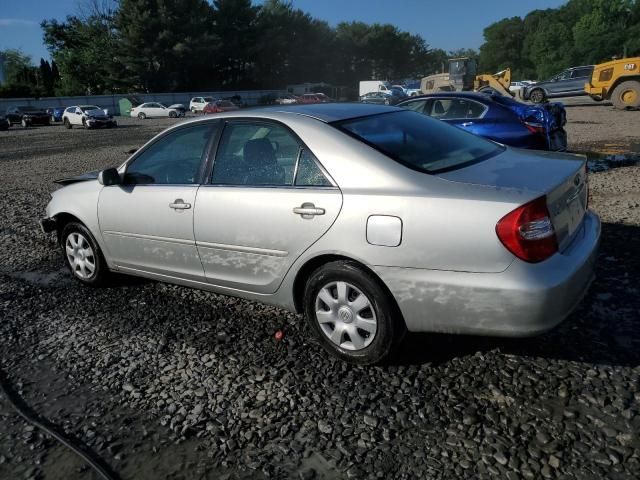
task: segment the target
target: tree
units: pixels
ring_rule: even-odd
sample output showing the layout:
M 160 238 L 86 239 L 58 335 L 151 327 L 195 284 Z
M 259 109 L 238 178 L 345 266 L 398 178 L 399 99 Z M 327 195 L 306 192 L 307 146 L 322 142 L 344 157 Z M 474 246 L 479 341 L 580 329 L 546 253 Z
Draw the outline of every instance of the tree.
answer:
M 213 72 L 215 53 L 218 47 L 217 37 L 212 33 L 214 21 L 211 6 L 204 0 L 122 0 L 115 16 L 115 26 L 118 31 L 117 54 L 123 65 L 120 75 L 125 85 L 132 89 L 146 91 L 175 91 L 195 85 L 212 84 L 210 74 Z
M 22 53 L 21 51 L 13 49 L 8 49 L 0 52 L 0 58 L 4 64 L 5 74 L 5 81 L 0 87 L 0 97 L 23 97 L 40 96 L 42 92 L 38 85 L 38 69 L 32 65 L 31 57 Z

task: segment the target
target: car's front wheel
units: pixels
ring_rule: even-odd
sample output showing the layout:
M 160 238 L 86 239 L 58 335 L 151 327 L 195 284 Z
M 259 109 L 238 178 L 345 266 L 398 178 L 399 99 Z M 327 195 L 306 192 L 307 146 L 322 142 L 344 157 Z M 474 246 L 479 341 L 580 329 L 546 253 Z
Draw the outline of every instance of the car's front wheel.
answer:
M 364 365 L 378 363 L 388 356 L 404 335 L 406 327 L 393 300 L 374 276 L 356 263 L 349 261 L 337 261 L 328 263 L 313 272 L 307 282 L 304 295 L 305 316 L 311 328 L 327 351 L 347 362 Z
M 142 112 L 141 111 L 138 115 L 138 117 L 140 120 L 144 120 L 146 117 L 146 115 Z
M 77 222 L 70 222 L 63 229 L 60 236 L 60 242 L 65 262 L 74 277 L 82 283 L 91 286 L 99 286 L 105 282 L 109 272 L 105 261 L 99 246 L 90 232 L 85 226 Z
M 171 118 L 175 118 L 177 117 L 177 113 L 175 111 L 171 111 L 170 113 L 169 111 L 169 117 Z
M 70 123 L 69 119 L 65 117 L 63 120 L 63 125 L 64 123 L 65 128 L 70 129 L 72 128 L 72 124 Z

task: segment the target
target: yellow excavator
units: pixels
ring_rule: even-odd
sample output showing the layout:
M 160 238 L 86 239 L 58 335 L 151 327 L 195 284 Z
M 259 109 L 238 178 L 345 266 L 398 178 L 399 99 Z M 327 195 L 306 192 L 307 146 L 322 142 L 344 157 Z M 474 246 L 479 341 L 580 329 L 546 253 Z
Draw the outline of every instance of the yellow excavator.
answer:
M 504 95 L 515 96 L 509 89 L 511 82 L 511 70 L 508 68 L 497 73 L 493 74 L 476 74 L 477 67 L 474 59 L 467 57 L 448 59 L 449 66 L 448 73 L 435 74 L 423 78 L 421 82 L 421 91 L 423 94 L 430 93 L 452 91 L 463 91 L 496 92 Z
M 589 83 L 585 84 L 585 92 L 597 101 L 607 100 L 611 100 L 617 109 L 635 109 L 640 108 L 640 57 L 633 57 L 613 60 L 595 66 Z

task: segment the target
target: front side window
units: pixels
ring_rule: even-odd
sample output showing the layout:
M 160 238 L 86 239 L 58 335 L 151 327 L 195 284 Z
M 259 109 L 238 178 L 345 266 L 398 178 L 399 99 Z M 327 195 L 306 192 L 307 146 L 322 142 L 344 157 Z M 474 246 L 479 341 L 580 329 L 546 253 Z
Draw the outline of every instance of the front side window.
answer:
M 180 129 L 165 135 L 137 156 L 127 167 L 125 177 L 125 184 L 176 184 L 180 185 L 196 183 L 201 162 L 206 147 L 216 128 L 215 124 L 206 123 L 199 125 Z
M 419 113 L 424 113 L 427 100 L 415 100 L 417 101 L 413 101 L 400 105 L 400 107 L 409 110 L 415 111 Z
M 431 173 L 458 168 L 468 164 L 478 162 L 502 152 L 504 147 L 490 141 L 424 115 L 409 111 L 403 111 L 374 115 L 332 123 L 332 125 L 353 137 L 371 146 L 396 161 L 410 168 L 427 173 Z
M 287 129 L 280 125 L 266 122 L 243 122 L 227 125 L 223 133 L 215 160 L 211 183 L 224 185 L 269 186 L 292 186 L 295 168 L 300 150 L 300 146 L 297 140 Z
M 583 78 L 590 77 L 592 73 L 592 69 L 590 68 L 580 68 L 582 69 L 577 69 L 573 71 L 572 78 Z

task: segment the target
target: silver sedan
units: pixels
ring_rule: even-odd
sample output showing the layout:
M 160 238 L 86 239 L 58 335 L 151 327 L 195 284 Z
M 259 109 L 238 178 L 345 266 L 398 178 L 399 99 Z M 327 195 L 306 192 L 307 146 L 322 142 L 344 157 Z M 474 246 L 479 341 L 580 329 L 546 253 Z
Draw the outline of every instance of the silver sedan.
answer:
M 529 336 L 548 330 L 566 318 L 583 296 L 592 279 L 600 232 L 599 218 L 587 208 L 588 190 L 584 157 L 517 150 L 483 139 L 420 114 L 392 107 L 358 104 L 320 104 L 238 111 L 181 123 L 154 137 L 120 167 L 61 181 L 64 187 L 54 192 L 41 225 L 45 232 L 56 231 L 65 261 L 75 278 L 87 285 L 101 285 L 112 271 L 129 274 L 264 302 L 303 314 L 326 350 L 349 362 L 367 364 L 380 361 L 396 347 L 406 331 L 513 336 Z

